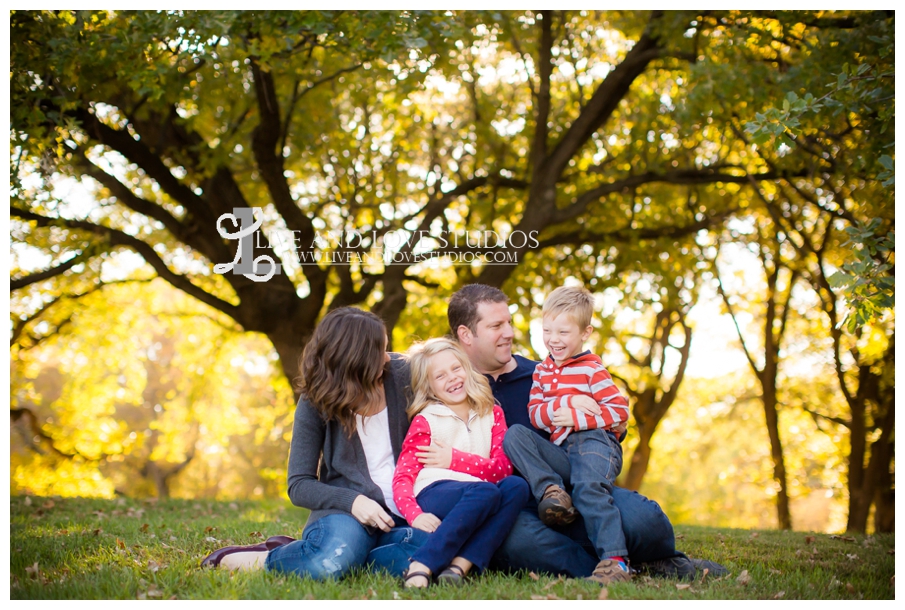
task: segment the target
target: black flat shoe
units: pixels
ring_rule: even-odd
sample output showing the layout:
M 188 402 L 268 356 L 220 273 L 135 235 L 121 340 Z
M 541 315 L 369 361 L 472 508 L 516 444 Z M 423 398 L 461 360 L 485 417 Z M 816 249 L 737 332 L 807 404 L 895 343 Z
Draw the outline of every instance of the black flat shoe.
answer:
M 464 570 L 459 566 L 454 564 L 450 564 L 437 576 L 438 583 L 458 586 L 463 584 L 466 576 Z

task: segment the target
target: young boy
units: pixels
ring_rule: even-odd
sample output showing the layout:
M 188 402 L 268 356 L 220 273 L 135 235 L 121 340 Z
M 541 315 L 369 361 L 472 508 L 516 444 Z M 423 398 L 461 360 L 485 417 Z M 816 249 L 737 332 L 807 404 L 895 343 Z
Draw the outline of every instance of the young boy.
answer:
M 543 341 L 550 354 L 535 370 L 528 409 L 533 426 L 551 432 L 549 450 L 546 455 L 511 456 L 513 463 L 527 480 L 538 503 L 539 517 L 548 525 L 568 524 L 576 518 L 575 509 L 583 516 L 589 537 L 601 560 L 591 577 L 604 583 L 630 580 L 625 558 L 627 553 L 620 514 L 613 501 L 611 490 L 622 466 L 622 452 L 619 440 L 628 419 L 628 401 L 619 391 L 599 357 L 582 348 L 592 332 L 593 297 L 585 288 L 559 287 L 550 294 L 543 306 Z M 572 484 L 572 497 L 565 491 L 566 481 Z

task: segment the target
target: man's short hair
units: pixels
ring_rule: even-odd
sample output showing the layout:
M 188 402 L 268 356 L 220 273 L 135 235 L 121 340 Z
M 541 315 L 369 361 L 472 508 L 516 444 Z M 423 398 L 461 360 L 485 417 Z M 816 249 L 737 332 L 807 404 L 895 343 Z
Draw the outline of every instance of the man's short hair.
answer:
M 448 305 L 448 321 L 453 338 L 458 339 L 457 329 L 461 326 L 465 326 L 475 333 L 479 322 L 478 305 L 482 303 L 508 303 L 508 298 L 500 289 L 482 284 L 470 284 L 463 287 L 453 294 Z
M 562 286 L 551 292 L 544 303 L 542 313 L 544 318 L 548 317 L 555 318 L 565 312 L 578 326 L 580 330 L 590 325 L 594 307 L 594 299 L 591 293 L 583 287 L 572 287 Z

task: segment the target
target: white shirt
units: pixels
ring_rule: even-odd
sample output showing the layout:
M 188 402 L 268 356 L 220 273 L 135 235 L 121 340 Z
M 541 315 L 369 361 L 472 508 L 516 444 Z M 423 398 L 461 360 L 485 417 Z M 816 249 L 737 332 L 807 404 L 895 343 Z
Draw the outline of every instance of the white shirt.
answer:
M 356 428 L 366 457 L 370 478 L 382 491 L 386 506 L 397 516 L 399 512 L 393 500 L 392 482 L 395 466 L 388 421 L 388 410 L 385 406 L 379 413 L 365 418 L 356 414 Z

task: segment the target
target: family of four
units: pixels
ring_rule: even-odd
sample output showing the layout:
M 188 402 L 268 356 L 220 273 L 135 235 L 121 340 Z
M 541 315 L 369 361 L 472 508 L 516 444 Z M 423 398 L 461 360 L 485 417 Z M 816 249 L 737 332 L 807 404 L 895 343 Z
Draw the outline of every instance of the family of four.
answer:
M 629 406 L 597 356 L 583 349 L 592 331 L 593 297 L 584 288 L 564 287 L 552 291 L 543 307 L 543 341 L 550 354 L 541 364 L 512 353 L 513 332 L 507 296 L 496 288 L 475 284 L 463 287 L 451 297 L 447 311 L 452 338 L 438 338 L 413 346 L 407 357 L 387 353 L 386 327 L 376 315 L 354 308 L 338 308 L 324 317 L 304 350 L 300 370 L 301 398 L 296 410 L 288 469 L 288 493 L 293 504 L 312 510 L 301 539 L 275 535 L 259 545 L 225 547 L 204 558 L 202 566 L 289 572 L 317 579 L 338 578 L 365 565 L 403 578 L 407 587 L 429 587 L 433 581 L 460 584 L 473 569 L 527 570 L 587 578 L 602 584 L 630 580 L 633 568 L 656 576 L 692 578 L 702 569 L 719 576 L 726 570 L 714 562 L 689 558 L 676 550 L 672 525 L 655 501 L 613 485 L 622 467 L 621 441 L 626 429 Z

